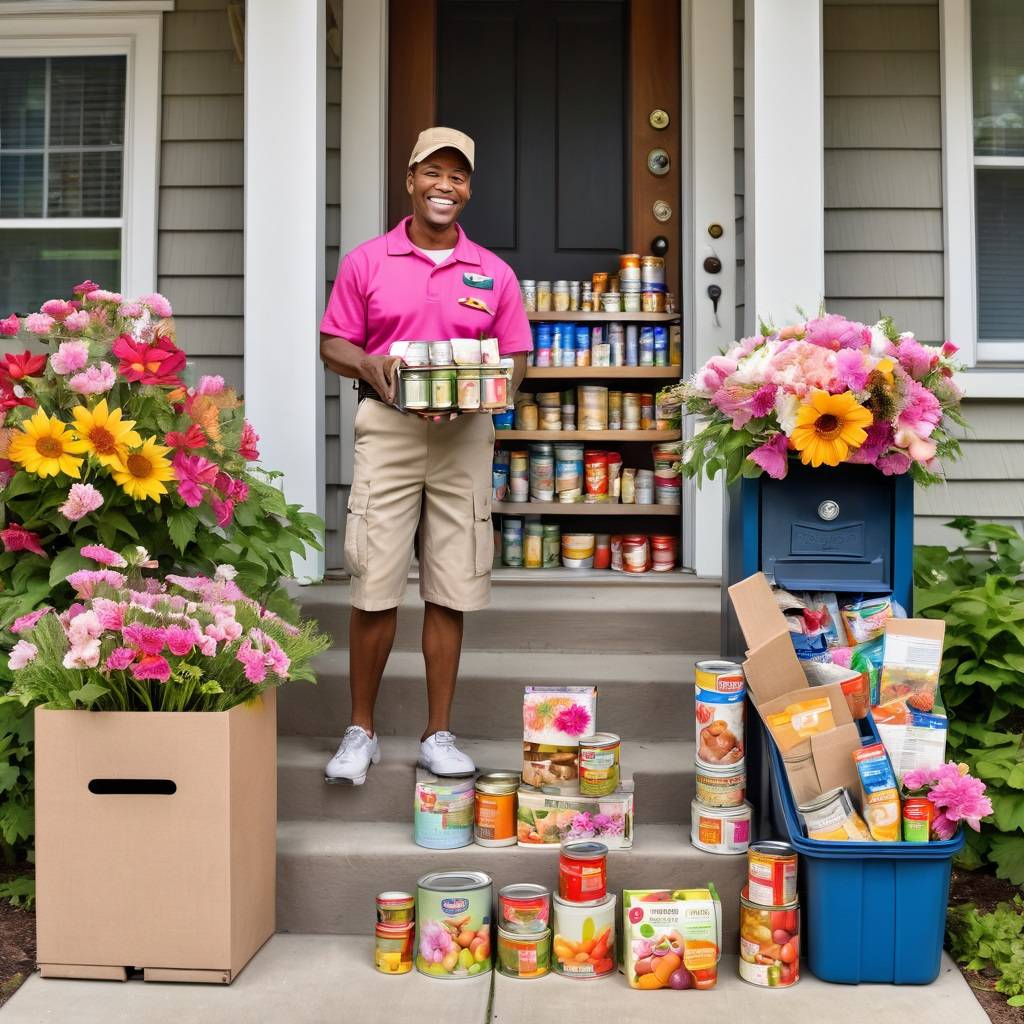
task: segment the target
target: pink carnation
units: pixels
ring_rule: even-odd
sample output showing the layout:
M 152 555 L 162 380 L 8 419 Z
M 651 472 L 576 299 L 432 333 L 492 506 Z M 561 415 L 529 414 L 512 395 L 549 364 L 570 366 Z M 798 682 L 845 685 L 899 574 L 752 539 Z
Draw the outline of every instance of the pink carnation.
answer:
M 913 378 L 918 379 L 924 377 L 938 360 L 938 353 L 932 348 L 922 345 L 911 334 L 903 334 L 895 348 L 895 355 L 903 369 Z
M 104 630 L 111 630 L 120 632 L 123 627 L 123 618 L 126 604 L 106 598 L 93 598 L 92 605 Z
M 89 292 L 85 296 L 86 300 L 94 302 L 109 302 L 120 303 L 124 297 L 119 293 L 97 288 Z
M 14 336 L 18 334 L 20 329 L 20 322 L 17 314 L 10 314 L 7 318 L 0 320 L 0 336 Z
M 88 361 L 89 351 L 88 344 L 83 341 L 74 340 L 62 342 L 55 353 L 50 356 L 50 365 L 54 372 L 63 376 L 76 373 L 84 367 Z
M 142 316 L 144 311 L 143 305 L 139 302 L 122 302 L 118 308 L 118 313 L 123 317 L 135 319 Z
M 875 465 L 885 476 L 902 475 L 910 469 L 911 459 L 906 453 L 899 451 L 893 451 L 877 458 Z
M 909 380 L 906 395 L 906 403 L 898 418 L 900 426 L 908 428 L 921 437 L 929 437 L 942 418 L 942 410 L 939 401 L 929 389 L 915 380 Z
M 773 411 L 777 392 L 777 384 L 766 384 L 757 389 L 751 397 L 751 410 L 755 418 L 761 418 Z
M 131 671 L 134 678 L 141 681 L 152 680 L 165 683 L 170 679 L 171 672 L 170 665 L 165 658 L 157 654 L 152 654 L 144 656 L 132 665 Z
M 722 387 L 713 396 L 711 401 L 723 414 L 731 418 L 734 429 L 740 429 L 753 418 L 753 410 L 751 406 L 752 395 L 750 391 L 739 387 Z
M 65 329 L 72 332 L 78 332 L 83 330 L 88 327 L 91 321 L 89 313 L 83 310 L 77 310 L 66 317 L 63 323 Z
M 178 483 L 178 492 L 184 503 L 189 507 L 194 508 L 200 505 L 203 499 L 204 489 L 213 486 L 218 473 L 218 468 L 216 464 L 203 456 L 187 454 L 180 449 L 173 457 L 172 464 Z
M 712 394 L 718 390 L 729 376 L 737 369 L 737 361 L 721 356 L 715 356 L 710 359 L 701 370 L 697 372 L 694 382 L 697 387 L 708 394 Z
M 782 479 L 786 476 L 787 468 L 788 439 L 785 434 L 779 433 L 766 443 L 753 450 L 747 457 L 749 459 L 762 468 L 772 479 Z
M 941 347 L 941 353 L 943 357 L 952 358 L 959 350 L 959 346 L 949 340 L 946 340 Z
M 218 498 L 211 491 L 210 498 L 210 503 L 214 511 L 216 517 L 217 525 L 223 528 L 227 526 L 231 523 L 234 512 L 234 501 L 229 498 L 223 499 Z
M 197 395 L 216 395 L 222 393 L 225 387 L 225 382 L 223 377 L 218 375 L 204 375 L 199 380 L 194 393 Z
M 103 545 L 84 545 L 80 550 L 81 555 L 105 566 L 117 568 L 123 568 L 128 564 L 122 555 Z
M 165 646 L 167 633 L 164 628 L 145 624 L 139 621 L 123 626 L 122 633 L 125 641 L 146 654 L 159 654 Z
M 73 483 L 70 488 L 67 499 L 57 510 L 71 522 L 79 521 L 86 515 L 96 510 L 102 506 L 104 501 L 102 494 L 91 484 Z
M 892 445 L 894 433 L 891 424 L 887 421 L 881 420 L 870 425 L 866 431 L 867 437 L 860 447 L 851 451 L 848 456 L 846 461 L 859 464 L 876 465 L 878 459 Z
M 196 645 L 198 638 L 197 632 L 177 625 L 171 625 L 166 628 L 166 643 L 171 653 L 177 656 L 183 656 L 189 654 Z
M 24 668 L 34 660 L 38 653 L 38 647 L 27 640 L 21 639 L 13 647 L 10 652 L 8 665 L 10 669 L 16 671 Z
M 162 295 L 158 293 L 152 293 L 138 297 L 138 301 L 149 307 L 154 314 L 158 317 L 164 318 L 172 316 L 172 308 L 170 302 Z
M 42 617 L 52 610 L 50 607 L 43 607 L 25 614 L 15 619 L 10 628 L 11 633 L 17 634 L 28 631 L 34 627 Z
M 116 647 L 108 656 L 105 663 L 105 667 L 109 670 L 120 671 L 125 669 L 135 661 L 136 653 L 134 649 L 127 647 Z
M 94 291 L 98 290 L 98 285 L 90 279 L 86 279 L 86 280 L 74 286 L 72 289 L 73 294 L 80 295 L 86 295 Z
M 68 381 L 68 387 L 76 393 L 83 395 L 103 394 L 109 391 L 114 385 L 116 381 L 116 374 L 111 364 L 103 360 L 98 365 L 90 366 L 81 372 L 74 375 Z
M 63 299 L 50 299 L 43 303 L 40 309 L 41 312 L 52 317 L 56 320 L 64 320 L 70 315 L 76 311 L 76 306 Z
M 98 638 L 103 631 L 103 626 L 97 613 L 91 609 L 82 611 L 69 619 L 66 632 L 72 645 L 77 645 Z
M 255 461 L 259 459 L 259 452 L 257 447 L 260 437 L 249 422 L 246 419 L 243 423 L 243 428 L 240 441 L 239 454 L 248 461 Z
M 839 314 L 830 314 L 823 317 L 808 321 L 805 328 L 805 340 L 814 345 L 836 351 L 846 348 L 866 348 L 871 343 L 871 330 L 861 323 L 850 321 Z
M 97 570 L 81 569 L 67 576 L 67 581 L 79 597 L 85 600 L 91 599 L 95 594 L 97 587 L 101 585 L 106 585 L 116 589 L 124 587 L 126 580 L 124 574 L 108 569 Z
M 55 321 L 53 317 L 43 313 L 34 313 L 29 315 L 25 318 L 24 325 L 25 329 L 32 333 L 40 336 L 49 333 Z
M 554 719 L 554 728 L 570 736 L 584 736 L 591 727 L 591 716 L 587 709 L 581 705 L 574 703 L 559 710 Z
M 46 558 L 46 552 L 41 546 L 39 535 L 35 532 L 25 529 L 21 524 L 12 524 L 6 528 L 0 531 L 0 541 L 3 545 L 5 551 L 9 552 L 28 551 Z
M 869 371 L 864 355 L 860 350 L 847 348 L 839 351 L 836 357 L 836 386 L 833 390 L 839 393 L 846 390 L 859 391 L 866 387 Z

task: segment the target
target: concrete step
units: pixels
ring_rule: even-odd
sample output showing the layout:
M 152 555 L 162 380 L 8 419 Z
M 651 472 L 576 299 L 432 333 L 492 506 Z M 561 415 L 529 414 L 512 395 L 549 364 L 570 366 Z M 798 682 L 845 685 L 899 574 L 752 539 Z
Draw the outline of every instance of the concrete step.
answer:
M 391 889 L 414 891 L 418 877 L 437 870 L 484 870 L 492 877 L 495 891 L 514 882 L 538 882 L 557 889 L 558 853 L 555 849 L 487 848 L 474 845 L 451 851 L 431 851 L 414 845 L 408 825 L 396 822 L 340 822 L 324 820 L 299 820 L 278 822 L 277 928 L 285 932 L 366 935 L 373 929 L 375 893 Z M 653 824 L 637 827 L 633 849 L 608 853 L 609 891 L 621 892 L 623 888 L 696 887 L 711 881 L 718 887 L 723 903 L 723 949 L 737 949 L 739 892 L 745 882 L 747 859 L 744 855 L 716 856 L 692 847 L 687 825 Z
M 463 651 L 452 719 L 455 732 L 467 737 L 518 738 L 522 736 L 521 713 L 524 685 L 591 684 L 598 686 L 598 725 L 628 739 L 694 738 L 693 697 L 694 665 L 713 654 L 688 654 L 595 652 L 565 654 L 511 650 L 500 652 L 471 650 Z M 311 736 L 342 732 L 349 715 L 348 653 L 334 648 L 317 659 L 317 685 L 295 682 L 278 690 L 279 733 Z M 417 651 L 393 651 L 378 698 L 376 728 L 382 736 L 420 734 L 427 720 L 423 659 Z
M 390 737 L 382 741 L 382 762 L 371 768 L 367 783 L 362 786 L 327 785 L 323 780 L 323 767 L 336 748 L 336 740 L 329 737 L 280 737 L 278 745 L 278 813 L 280 820 L 309 819 L 329 819 L 340 822 L 381 821 L 403 822 L 411 836 L 414 787 L 420 740 L 413 737 Z M 622 778 L 634 780 L 636 824 L 686 823 L 695 790 L 694 769 L 695 744 L 691 741 L 666 741 L 624 743 L 621 765 Z M 468 740 L 460 744 L 481 770 L 518 770 L 521 764 L 521 743 L 513 740 Z
M 490 650 L 673 653 L 719 649 L 720 583 L 673 573 L 668 581 L 644 581 L 636 585 L 606 586 L 553 580 L 549 583 L 494 581 L 491 604 L 488 608 L 466 616 L 464 650 Z M 329 582 L 313 586 L 292 588 L 292 594 L 301 604 L 306 615 L 316 618 L 322 629 L 332 635 L 338 648 L 348 646 L 349 588 L 346 582 Z M 399 614 L 395 650 L 420 650 L 423 605 L 415 582 L 410 582 Z

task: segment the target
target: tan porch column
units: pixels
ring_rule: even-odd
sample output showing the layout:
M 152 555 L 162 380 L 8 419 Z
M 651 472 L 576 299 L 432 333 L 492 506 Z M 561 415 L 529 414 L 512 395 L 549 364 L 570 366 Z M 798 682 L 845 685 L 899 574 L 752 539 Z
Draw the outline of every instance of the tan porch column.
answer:
M 821 0 L 745 0 L 745 262 L 747 278 L 744 334 L 754 334 L 759 316 L 780 325 L 797 318 L 796 306 L 814 316 L 824 295 L 824 231 L 822 21 Z
M 325 6 L 322 0 L 248 0 L 246 7 L 245 74 L 245 332 L 244 391 L 247 414 L 261 435 L 260 453 L 265 466 L 285 471 L 284 488 L 287 499 L 321 515 L 324 509 L 324 419 L 323 372 L 318 353 L 319 320 L 324 304 Z M 322 551 L 294 563 L 298 579 L 317 580 L 324 574 Z

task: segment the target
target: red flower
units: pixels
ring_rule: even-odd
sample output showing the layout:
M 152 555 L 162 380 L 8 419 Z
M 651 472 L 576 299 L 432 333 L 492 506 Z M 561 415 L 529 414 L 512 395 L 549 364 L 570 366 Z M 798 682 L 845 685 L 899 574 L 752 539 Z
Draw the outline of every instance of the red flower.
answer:
M 25 406 L 31 408 L 35 408 L 37 404 L 34 398 L 19 392 L 21 388 L 16 389 L 13 381 L 0 362 L 0 414 L 5 413 L 9 410 L 18 406 Z
M 12 314 L 6 318 L 0 321 L 0 336 L 12 336 L 17 335 L 20 329 L 20 322 L 17 314 Z
M 17 380 L 31 376 L 38 376 L 45 367 L 48 358 L 44 355 L 34 355 L 27 350 L 20 354 L 7 353 L 0 364 L 12 380 Z
M 84 295 L 88 293 L 99 289 L 99 285 L 87 278 L 85 281 L 75 286 L 72 290 L 75 295 Z
M 259 459 L 259 452 L 256 446 L 260 438 L 250 423 L 244 419 L 240 443 L 239 454 L 248 461 L 255 461 Z
M 207 438 L 201 427 L 193 422 L 185 432 L 168 432 L 165 436 L 165 444 L 169 447 L 176 450 L 183 450 L 203 448 L 207 443 Z
M 47 558 L 46 552 L 41 548 L 39 535 L 34 532 L 27 530 L 19 524 L 12 524 L 4 530 L 0 530 L 0 538 L 6 551 L 15 552 L 24 550 Z
M 185 365 L 185 353 L 167 338 L 161 337 L 152 345 L 136 342 L 130 335 L 120 335 L 113 345 L 111 351 L 120 360 L 118 371 L 127 381 L 150 385 L 178 386 L 182 383 L 178 375 Z

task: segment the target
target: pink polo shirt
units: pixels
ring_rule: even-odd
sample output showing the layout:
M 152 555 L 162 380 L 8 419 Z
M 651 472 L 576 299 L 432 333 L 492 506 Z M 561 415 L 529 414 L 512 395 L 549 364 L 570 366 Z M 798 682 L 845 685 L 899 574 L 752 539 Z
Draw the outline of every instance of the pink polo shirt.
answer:
M 389 232 L 362 244 L 343 257 L 320 328 L 321 332 L 346 339 L 373 354 L 386 354 L 391 343 L 398 340 L 441 340 L 456 337 L 497 337 L 502 356 L 532 350 L 532 339 L 516 278 L 511 268 L 496 255 L 470 241 L 457 225 L 458 241 L 451 255 L 439 265 L 414 247 L 407 234 L 408 216 Z

